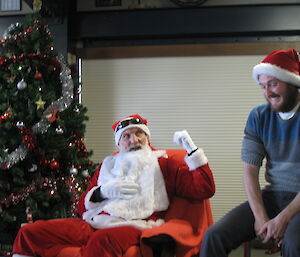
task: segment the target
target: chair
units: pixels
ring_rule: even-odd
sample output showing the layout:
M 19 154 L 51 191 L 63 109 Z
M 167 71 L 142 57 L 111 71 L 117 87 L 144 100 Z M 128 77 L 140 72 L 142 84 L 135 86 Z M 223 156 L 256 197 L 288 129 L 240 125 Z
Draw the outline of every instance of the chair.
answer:
M 160 234 L 167 234 L 174 238 L 179 230 L 183 236 L 180 238 L 176 238 L 177 245 L 176 250 L 177 256 L 183 256 L 188 257 L 193 256 L 199 253 L 202 240 L 205 231 L 213 222 L 212 212 L 209 199 L 203 200 L 202 201 L 186 199 L 179 197 L 175 197 L 171 202 L 165 218 L 165 223 L 158 227 L 143 230 L 142 234 L 142 238 L 145 238 Z M 143 243 L 142 239 L 140 245 L 130 247 L 123 256 L 126 257 L 148 257 L 152 256 L 152 249 Z M 78 247 L 64 247 L 56 257 L 80 257 L 80 252 Z M 182 162 L 186 153 L 184 150 L 170 149 L 167 152 L 168 158 L 173 158 Z
M 269 255 L 277 253 L 279 253 L 281 257 L 282 256 L 281 252 L 281 248 L 275 243 L 270 242 L 264 244 L 259 241 L 261 240 L 257 240 L 255 239 L 253 240 L 244 242 L 243 244 L 244 252 L 244 257 L 251 257 L 251 248 L 263 249 L 265 250 L 265 254 Z

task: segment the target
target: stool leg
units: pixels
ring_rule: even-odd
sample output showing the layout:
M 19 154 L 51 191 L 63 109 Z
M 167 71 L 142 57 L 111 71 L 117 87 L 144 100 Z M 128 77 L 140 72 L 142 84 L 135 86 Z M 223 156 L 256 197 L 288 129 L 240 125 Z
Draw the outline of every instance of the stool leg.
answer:
M 250 241 L 245 242 L 243 243 L 244 247 L 244 257 L 251 257 L 251 247 L 250 243 L 251 245 Z

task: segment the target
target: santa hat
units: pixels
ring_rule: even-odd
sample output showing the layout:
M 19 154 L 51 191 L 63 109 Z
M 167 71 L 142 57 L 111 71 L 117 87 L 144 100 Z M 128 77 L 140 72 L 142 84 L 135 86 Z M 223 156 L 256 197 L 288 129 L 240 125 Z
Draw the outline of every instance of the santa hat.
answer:
M 255 82 L 259 83 L 258 77 L 262 74 L 268 75 L 277 78 L 277 79 L 290 84 L 296 86 L 300 88 L 300 66 L 298 54 L 295 49 L 291 49 L 287 50 L 278 50 L 274 51 L 267 56 L 265 58 L 262 62 L 255 66 L 254 65 L 252 76 Z
M 115 141 L 116 145 L 120 144 L 119 143 L 119 141 L 123 131 L 129 128 L 136 127 L 142 129 L 149 137 L 150 139 L 150 132 L 148 127 L 147 126 L 147 120 L 137 114 L 136 114 L 128 116 L 124 119 L 117 122 L 112 126 L 113 131 L 114 129 Z

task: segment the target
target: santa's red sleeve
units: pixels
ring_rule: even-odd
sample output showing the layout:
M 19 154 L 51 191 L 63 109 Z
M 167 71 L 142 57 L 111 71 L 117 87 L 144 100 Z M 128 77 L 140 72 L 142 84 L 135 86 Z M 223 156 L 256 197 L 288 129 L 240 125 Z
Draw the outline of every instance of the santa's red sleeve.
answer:
M 200 200 L 207 199 L 213 196 L 215 192 L 215 186 L 213 174 L 207 161 L 201 162 L 198 158 L 194 160 L 192 158 L 192 164 L 178 161 L 178 157 L 170 155 L 167 159 L 162 158 L 159 160 L 165 181 L 166 187 L 171 201 L 173 196 L 179 196 L 184 197 L 189 199 Z
M 101 167 L 101 163 L 99 166 L 92 177 L 90 181 L 90 183 L 87 189 L 80 197 L 77 210 L 77 211 L 81 218 L 82 216 L 82 214 L 86 211 L 85 204 L 85 197 L 88 192 L 93 188 L 96 186 L 97 186 L 98 178 L 100 171 Z

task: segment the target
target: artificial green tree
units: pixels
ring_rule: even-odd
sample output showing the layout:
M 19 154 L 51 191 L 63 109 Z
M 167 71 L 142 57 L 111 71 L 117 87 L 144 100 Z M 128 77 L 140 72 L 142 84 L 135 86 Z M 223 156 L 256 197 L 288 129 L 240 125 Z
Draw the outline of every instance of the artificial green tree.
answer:
M 26 21 L 22 24 L 17 23 L 10 26 L 5 33 L 3 38 L 0 42 L 0 111 L 0 248 L 4 254 L 10 252 L 4 248 L 12 244 L 15 236 L 21 224 L 32 220 L 59 218 L 76 216 L 76 206 L 79 196 L 85 187 L 96 166 L 90 159 L 92 152 L 87 150 L 84 144 L 85 123 L 87 119 L 87 109 L 78 102 L 78 84 L 74 83 L 70 70 L 62 59 L 58 55 L 53 45 L 53 38 L 48 27 L 38 15 L 34 14 L 27 17 Z

